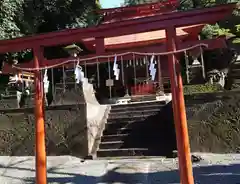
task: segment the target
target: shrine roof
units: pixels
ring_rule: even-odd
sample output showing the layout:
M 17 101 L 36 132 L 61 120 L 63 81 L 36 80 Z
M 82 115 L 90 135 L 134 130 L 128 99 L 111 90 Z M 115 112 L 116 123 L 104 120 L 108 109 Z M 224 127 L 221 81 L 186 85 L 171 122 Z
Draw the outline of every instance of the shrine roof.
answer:
M 156 30 L 158 31 L 153 31 L 141 33 L 125 35 L 121 36 L 113 37 L 108 37 L 104 39 L 105 48 L 108 49 L 116 49 L 120 48 L 144 46 L 145 45 L 161 43 L 166 41 L 166 35 L 165 30 Z M 190 35 L 198 35 L 201 31 L 205 24 L 199 24 L 195 25 L 187 26 L 176 28 L 177 37 L 184 38 L 188 37 Z M 86 39 L 83 39 L 83 43 L 85 44 L 86 48 L 90 48 L 88 49 L 93 50 L 95 49 L 95 38 L 90 38 Z

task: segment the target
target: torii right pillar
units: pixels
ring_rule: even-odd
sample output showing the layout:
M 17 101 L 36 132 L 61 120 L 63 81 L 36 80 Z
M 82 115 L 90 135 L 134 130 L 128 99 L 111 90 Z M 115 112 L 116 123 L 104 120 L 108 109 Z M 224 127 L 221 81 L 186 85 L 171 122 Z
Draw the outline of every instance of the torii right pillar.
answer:
M 175 55 L 176 54 L 168 54 L 168 62 L 169 70 L 171 85 L 172 99 L 172 103 L 174 115 L 174 119 L 176 135 L 177 143 L 178 154 L 179 164 L 180 176 L 181 184 L 194 184 L 193 172 L 192 167 L 190 148 L 187 122 L 185 106 L 184 97 L 183 86 L 180 67 L 180 64 Z M 176 36 L 176 27 L 170 27 L 166 29 L 167 47 L 167 52 L 174 52 L 177 50 L 176 41 L 177 41 Z

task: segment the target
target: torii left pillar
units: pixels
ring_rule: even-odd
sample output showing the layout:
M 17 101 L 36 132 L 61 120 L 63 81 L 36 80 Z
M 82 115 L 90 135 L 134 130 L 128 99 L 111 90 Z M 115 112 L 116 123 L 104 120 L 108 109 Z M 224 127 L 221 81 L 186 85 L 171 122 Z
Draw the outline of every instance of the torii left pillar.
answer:
M 36 180 L 36 184 L 47 184 L 47 178 L 46 159 L 45 136 L 45 131 L 44 110 L 44 100 L 42 80 L 40 70 L 35 70 L 35 75 L 34 79 L 35 87 L 35 158 Z M 42 48 L 38 47 L 37 47 L 33 49 L 34 55 L 34 69 L 39 68 L 40 64 L 39 63 L 43 61 L 43 52 Z

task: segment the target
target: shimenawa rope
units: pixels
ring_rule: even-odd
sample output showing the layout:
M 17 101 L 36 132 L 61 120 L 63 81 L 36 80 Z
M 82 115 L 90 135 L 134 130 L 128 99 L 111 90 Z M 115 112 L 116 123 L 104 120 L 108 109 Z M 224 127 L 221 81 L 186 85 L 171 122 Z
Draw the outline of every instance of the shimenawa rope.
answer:
M 153 56 L 151 55 L 159 56 L 166 55 L 175 54 L 183 52 L 194 49 L 194 48 L 201 47 L 206 47 L 207 49 L 208 45 L 207 44 L 203 44 L 201 43 L 196 45 L 182 49 L 170 52 L 152 53 L 133 52 L 127 52 L 119 54 L 115 54 L 104 56 L 98 56 L 92 57 L 85 59 L 76 58 L 76 59 L 67 60 L 65 61 L 54 65 L 42 67 L 36 68 L 25 68 L 19 67 L 15 65 L 11 66 L 14 68 L 21 71 L 33 71 L 49 69 L 57 67 L 73 62 L 77 62 L 79 63 L 88 61 L 93 60 L 97 60 L 101 58 L 106 58 L 130 55 L 136 55 Z M 96 63 L 98 63 L 97 61 Z

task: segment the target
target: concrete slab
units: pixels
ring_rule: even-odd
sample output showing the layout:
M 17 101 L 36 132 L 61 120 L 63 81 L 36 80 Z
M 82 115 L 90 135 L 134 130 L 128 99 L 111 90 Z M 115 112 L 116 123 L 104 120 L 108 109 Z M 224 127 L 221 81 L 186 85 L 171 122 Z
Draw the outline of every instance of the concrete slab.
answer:
M 178 164 L 177 159 L 167 159 L 159 158 L 141 159 L 107 160 L 91 160 L 83 161 L 78 158 L 67 156 L 63 156 L 59 157 L 48 157 L 48 183 L 61 184 L 105 184 L 109 183 L 116 184 L 179 184 Z M 240 184 L 240 154 L 230 155 L 204 154 L 196 154 L 204 158 L 199 164 L 194 164 L 194 169 L 195 183 L 198 184 Z M 31 184 L 35 183 L 34 157 L 0 157 L 0 184 L 20 184 L 24 183 Z

